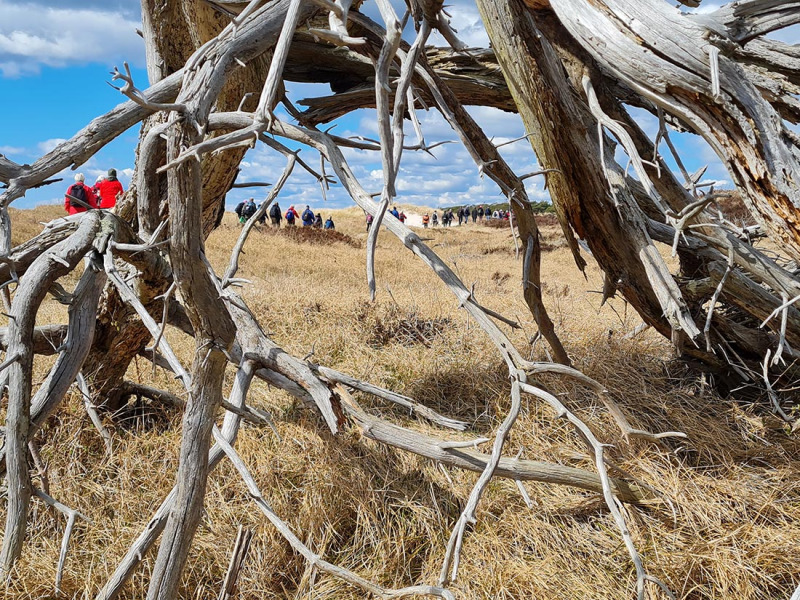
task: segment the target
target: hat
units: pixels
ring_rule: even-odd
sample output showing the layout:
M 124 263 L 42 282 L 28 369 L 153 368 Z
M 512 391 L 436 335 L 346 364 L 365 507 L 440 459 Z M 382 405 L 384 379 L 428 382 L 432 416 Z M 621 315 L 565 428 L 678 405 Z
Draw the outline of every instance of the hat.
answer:
M 112 177 L 115 178 L 117 177 L 117 173 L 115 169 L 114 168 L 110 168 L 107 173 L 108 177 Z
M 77 173 L 74 177 L 74 181 L 79 182 L 84 182 L 84 175 L 81 173 Z

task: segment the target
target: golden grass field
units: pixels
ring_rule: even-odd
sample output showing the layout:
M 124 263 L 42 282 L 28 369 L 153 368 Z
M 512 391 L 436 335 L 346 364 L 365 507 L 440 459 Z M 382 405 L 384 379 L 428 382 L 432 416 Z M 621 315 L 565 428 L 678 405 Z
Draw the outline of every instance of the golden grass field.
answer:
M 656 489 L 660 499 L 624 510 L 648 572 L 664 580 L 681 599 L 788 599 L 800 579 L 800 443 L 762 404 L 720 398 L 695 374 L 671 359 L 669 344 L 650 331 L 630 341 L 621 337 L 640 323 L 621 299 L 600 307 L 601 278 L 595 266 L 579 274 L 554 227 L 546 227 L 542 270 L 546 303 L 563 341 L 580 369 L 603 383 L 637 427 L 688 432 L 687 440 L 666 440 L 660 445 L 623 441 L 606 410 L 588 390 L 551 376 L 542 380 L 613 446 L 608 453 L 623 470 Z M 311 243 L 263 229 L 252 232 L 237 275 L 253 281 L 242 293 L 270 336 L 300 357 L 314 350 L 313 360 L 416 398 L 440 412 L 474 424 L 462 437 L 490 436 L 511 404 L 504 366 L 493 347 L 436 276 L 388 233 L 381 233 L 377 255 L 378 300 L 370 304 L 365 279 L 365 230 L 360 209 L 324 211 L 353 242 Z M 389 587 L 436 582 L 449 533 L 478 475 L 439 467 L 427 460 L 366 440 L 356 427 L 331 437 L 318 415 L 260 381 L 251 388 L 250 403 L 273 414 L 277 431 L 244 425 L 236 445 L 271 505 L 316 553 Z M 529 509 L 512 481 L 493 481 L 478 510 L 478 522 L 466 538 L 459 580 L 450 587 L 458 599 L 634 599 L 635 571 L 600 495 L 546 484 L 525 484 L 534 506 Z M 90 516 L 91 523 L 78 522 L 65 572 L 62 598 L 92 598 L 173 484 L 180 438 L 180 412 L 154 404 L 131 405 L 124 418 L 105 419 L 114 436 L 114 455 L 105 458 L 103 445 L 76 393 L 38 437 L 48 469 L 52 496 Z M 364 599 L 362 591 L 311 571 L 257 511 L 235 471 L 225 462 L 210 476 L 206 509 L 185 574 L 184 599 L 217 598 L 239 524 L 252 528 L 255 534 L 240 581 L 238 599 Z M 535 327 L 522 298 L 520 271 L 509 230 L 471 226 L 425 231 L 431 245 L 475 291 L 480 303 L 519 321 L 523 330 L 509 333 L 523 353 L 543 357 L 541 345 L 531 348 Z M 505 453 L 593 470 L 591 459 L 570 427 L 537 402 L 526 399 Z M 6 598 L 51 598 L 64 520 L 34 499 L 32 522 L 18 576 L 6 591 Z M 240 229 L 231 213 L 207 242 L 207 254 L 221 274 Z M 12 213 L 18 242 L 39 230 L 39 222 L 62 214 L 56 206 Z M 180 393 L 174 379 L 139 358 L 128 376 Z M 360 395 L 359 400 L 372 411 L 424 432 L 433 428 L 395 408 Z M 153 558 L 152 552 L 126 591 L 125 598 L 143 598 Z M 171 330 L 168 339 L 187 364 L 194 343 Z M 40 323 L 64 321 L 66 310 L 48 299 Z

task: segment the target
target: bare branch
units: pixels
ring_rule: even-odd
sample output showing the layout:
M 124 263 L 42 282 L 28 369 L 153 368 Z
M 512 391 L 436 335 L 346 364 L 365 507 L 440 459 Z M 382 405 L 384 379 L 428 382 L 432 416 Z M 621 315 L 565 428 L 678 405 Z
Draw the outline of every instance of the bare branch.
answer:
M 120 72 L 116 66 L 111 73 L 113 81 L 121 80 L 125 83 L 119 88 L 109 84 L 131 100 L 146 109 L 154 112 L 161 111 L 172 111 L 183 112 L 186 110 L 186 106 L 182 104 L 160 103 L 149 100 L 146 94 L 139 89 L 134 85 L 133 78 L 129 66 L 127 62 L 123 62 L 125 73 Z
M 69 543 L 76 519 L 78 517 L 91 524 L 92 522 L 89 518 L 77 511 L 57 501 L 42 490 L 38 489 L 34 491 L 35 495 L 47 504 L 59 511 L 67 517 L 67 523 L 64 533 L 56 572 L 55 587 L 55 592 L 56 596 L 61 594 L 61 584 Z
M 232 251 L 229 264 L 222 281 L 223 288 L 230 284 L 238 269 L 239 256 L 250 232 L 258 221 L 266 212 L 271 203 L 275 200 L 293 171 L 294 166 L 297 160 L 296 154 L 290 152 L 287 158 L 287 164 L 278 182 L 272 189 L 266 200 L 262 203 L 254 215 L 245 224 Z
M 90 391 L 83 375 L 79 373 L 76 379 L 80 393 L 83 397 L 85 409 L 91 420 L 104 442 L 107 456 L 110 457 L 113 455 L 113 442 L 110 434 L 103 424 L 101 419 L 91 399 Z

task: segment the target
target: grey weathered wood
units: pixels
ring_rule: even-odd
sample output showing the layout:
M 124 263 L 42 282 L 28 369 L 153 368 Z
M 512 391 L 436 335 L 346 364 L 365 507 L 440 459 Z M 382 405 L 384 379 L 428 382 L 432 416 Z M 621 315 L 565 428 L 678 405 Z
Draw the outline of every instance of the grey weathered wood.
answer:
M 0 551 L 0 575 L 7 578 L 21 553 L 26 530 L 29 502 L 32 491 L 28 467 L 27 448 L 30 425 L 30 412 L 32 385 L 33 347 L 32 341 L 37 311 L 51 284 L 58 278 L 70 272 L 90 249 L 101 229 L 102 217 L 100 211 L 85 212 L 76 232 L 41 255 L 33 262 L 14 295 L 8 332 L 8 354 L 19 357 L 9 368 L 9 396 L 6 420 L 6 479 L 8 491 L 7 513 L 2 547 Z
M 784 135 L 785 128 L 777 112 L 762 95 L 741 65 L 721 54 L 718 63 L 721 91 L 717 97 L 712 92 L 712 65 L 709 61 L 708 47 L 724 47 L 725 42 L 716 32 L 717 21 L 691 19 L 660 0 L 644 0 L 634 3 L 612 0 L 590 3 L 579 0 L 551 0 L 551 5 L 564 26 L 603 67 L 663 110 L 678 117 L 706 140 L 728 167 L 737 185 L 746 192 L 743 196 L 745 202 L 760 219 L 763 226 L 784 243 L 786 250 L 796 258 L 800 256 L 800 230 L 793 215 L 800 207 L 800 191 L 794 183 L 800 176 L 800 161 Z
M 175 506 L 177 491 L 177 485 L 169 493 L 140 534 L 133 542 L 113 573 L 96 596 L 96 600 L 112 600 L 118 597 L 123 587 L 133 574 L 145 555 L 153 546 L 166 525 L 168 517 Z M 231 404 L 241 409 L 246 406 L 245 401 L 254 373 L 254 364 L 249 361 L 244 361 L 236 373 L 230 397 Z M 222 434 L 229 443 L 234 443 L 241 423 L 241 418 L 237 413 L 228 412 L 223 420 Z M 208 452 L 208 470 L 213 470 L 225 455 L 220 446 L 216 445 Z
M 218 598 L 218 600 L 231 600 L 235 597 L 239 575 L 247 555 L 253 534 L 251 529 L 245 529 L 240 525 L 237 532 L 237 535 L 228 569 L 225 576 Z

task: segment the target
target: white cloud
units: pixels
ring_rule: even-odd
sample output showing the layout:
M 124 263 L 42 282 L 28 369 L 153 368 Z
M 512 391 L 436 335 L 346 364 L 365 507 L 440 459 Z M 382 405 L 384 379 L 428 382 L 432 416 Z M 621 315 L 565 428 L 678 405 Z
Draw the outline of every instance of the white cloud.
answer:
M 11 156 L 26 153 L 24 148 L 7 145 L 0 145 L 0 153 L 7 156 Z
M 480 47 L 484 48 L 489 46 L 489 39 L 484 27 L 478 10 L 474 0 L 456 0 L 447 2 L 445 9 L 451 16 L 450 25 L 456 32 L 457 37 L 469 47 Z M 438 32 L 431 34 L 430 43 L 440 46 L 444 46 L 448 44 Z
M 41 154 L 46 154 L 53 150 L 60 144 L 66 141 L 64 138 L 52 138 L 38 143 L 37 146 Z
M 6 78 L 38 73 L 41 66 L 62 67 L 70 65 L 97 62 L 105 63 L 124 59 L 138 65 L 143 64 L 144 53 L 143 42 L 134 31 L 140 24 L 111 11 L 45 7 L 30 3 L 14 4 L 0 0 L 0 73 Z

